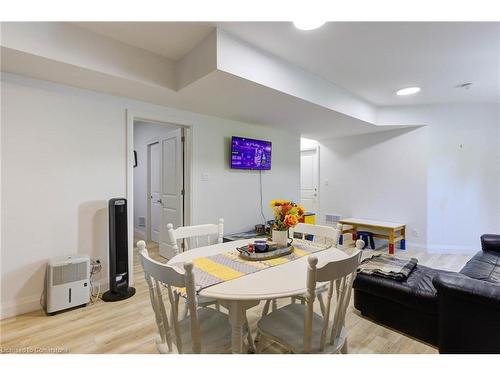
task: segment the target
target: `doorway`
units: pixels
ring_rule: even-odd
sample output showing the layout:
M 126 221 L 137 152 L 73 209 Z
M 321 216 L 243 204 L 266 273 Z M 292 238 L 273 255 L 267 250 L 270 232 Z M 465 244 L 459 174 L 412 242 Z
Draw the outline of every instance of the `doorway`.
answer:
M 133 219 L 134 243 L 141 239 L 147 241 L 149 249 L 157 249 L 158 254 L 169 259 L 173 255 L 168 242 L 167 224 L 172 223 L 175 228 L 186 224 L 186 215 L 187 183 L 186 172 L 189 168 L 186 153 L 186 129 L 182 126 L 169 123 L 160 123 L 143 120 L 134 120 L 133 139 L 134 157 L 133 180 Z
M 307 142 L 301 141 L 301 157 L 300 174 L 301 178 L 300 183 L 300 198 L 301 204 L 307 212 L 311 212 L 317 215 L 319 210 L 319 145 L 311 141 Z

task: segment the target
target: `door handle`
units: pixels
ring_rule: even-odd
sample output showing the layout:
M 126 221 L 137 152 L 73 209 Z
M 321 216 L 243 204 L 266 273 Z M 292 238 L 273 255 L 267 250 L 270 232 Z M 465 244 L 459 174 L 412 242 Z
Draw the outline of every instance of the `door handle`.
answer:
M 163 200 L 159 199 L 155 202 L 162 204 L 162 201 Z

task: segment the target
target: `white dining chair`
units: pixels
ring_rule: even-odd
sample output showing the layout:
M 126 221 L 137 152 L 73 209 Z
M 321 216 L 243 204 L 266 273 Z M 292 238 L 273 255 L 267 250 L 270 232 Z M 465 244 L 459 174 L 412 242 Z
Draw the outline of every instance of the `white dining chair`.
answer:
M 257 325 L 258 332 L 260 337 L 257 349 L 258 353 L 262 351 L 267 341 L 275 341 L 293 353 L 348 353 L 347 334 L 345 326 L 345 317 L 351 296 L 352 286 L 361 257 L 361 249 L 364 245 L 363 241 L 358 240 L 355 252 L 346 259 L 332 261 L 317 267 L 318 259 L 313 255 L 308 257 L 307 278 L 307 295 L 306 304 L 291 304 L 281 308 L 261 318 Z M 328 294 L 325 314 L 321 316 L 313 311 L 317 283 L 328 282 Z M 330 316 L 333 311 L 331 321 Z
M 193 270 L 193 264 L 189 262 L 184 264 L 184 272 L 150 258 L 144 241 L 139 241 L 138 245 L 140 258 L 144 272 L 145 278 L 149 288 L 151 302 L 160 338 L 156 340 L 157 348 L 160 353 L 172 353 L 174 340 L 178 353 L 218 353 L 227 350 L 231 344 L 231 327 L 228 320 L 228 316 L 222 312 L 204 307 L 198 308 Z M 179 294 L 174 292 L 173 288 L 185 288 L 187 299 L 187 306 L 189 310 L 189 317 L 179 320 L 178 316 Z M 166 288 L 170 305 L 170 317 L 168 317 L 167 310 L 163 300 L 163 292 Z
M 298 223 L 295 227 L 289 229 L 289 235 L 291 239 L 299 237 L 304 240 L 309 236 L 313 236 L 313 242 L 322 243 L 326 245 L 330 245 L 335 248 L 337 248 L 339 239 L 342 232 L 342 224 L 337 224 L 336 228 L 328 226 L 317 225 L 302 223 Z M 323 286 L 317 289 L 317 296 L 319 304 L 320 304 L 321 312 L 324 313 L 325 309 L 324 301 L 322 295 L 326 291 L 326 287 Z M 262 311 L 262 316 L 268 315 L 267 314 L 271 305 L 271 311 L 276 310 L 277 306 L 276 300 L 267 300 Z M 295 303 L 298 301 L 304 305 L 306 300 L 306 295 L 298 295 L 291 297 L 291 302 Z
M 220 218 L 217 224 L 207 224 L 188 226 L 179 227 L 175 229 L 171 223 L 167 224 L 168 240 L 170 245 L 174 251 L 175 256 L 181 252 L 186 251 L 191 249 L 223 242 L 224 219 Z
M 171 223 L 167 224 L 167 228 L 169 244 L 173 249 L 175 255 L 179 254 L 181 249 L 186 252 L 191 249 L 223 242 L 224 219 L 220 218 L 217 224 L 207 224 L 179 227 L 175 229 Z M 220 309 L 219 302 L 215 299 L 204 297 L 199 297 L 198 304 L 205 307 L 213 305 L 219 310 Z M 186 317 L 189 310 L 185 307 L 183 316 Z
M 312 241 L 322 243 L 336 247 L 338 246 L 338 242 L 342 231 L 342 224 L 338 223 L 336 227 L 326 226 L 313 224 L 299 223 L 294 227 L 289 229 L 289 234 L 290 238 L 296 238 L 297 233 L 302 239 L 306 239 L 306 236 L 310 235 L 315 237 Z

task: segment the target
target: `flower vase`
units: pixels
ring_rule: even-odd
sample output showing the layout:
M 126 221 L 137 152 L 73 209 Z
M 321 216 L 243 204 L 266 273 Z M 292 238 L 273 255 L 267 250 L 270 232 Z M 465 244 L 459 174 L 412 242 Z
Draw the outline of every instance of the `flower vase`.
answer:
M 287 230 L 281 231 L 277 230 L 273 230 L 272 233 L 272 241 L 276 243 L 278 248 L 282 248 L 287 246 L 288 242 L 288 232 Z

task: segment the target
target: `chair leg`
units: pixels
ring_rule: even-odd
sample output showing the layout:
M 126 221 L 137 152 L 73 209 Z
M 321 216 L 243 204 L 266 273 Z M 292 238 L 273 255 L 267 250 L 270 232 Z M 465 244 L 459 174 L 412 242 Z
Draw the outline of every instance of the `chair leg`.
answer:
M 250 328 L 248 322 L 248 321 L 245 317 L 245 329 L 247 330 L 247 334 L 248 348 L 249 353 L 256 353 L 257 350 L 255 346 L 253 338 L 251 334 Z
M 262 317 L 266 316 L 268 314 L 271 301 L 272 300 L 266 300 L 265 303 L 262 313 Z
M 346 337 L 343 345 L 341 348 L 340 352 L 343 354 L 348 354 L 348 344 L 347 339 Z
M 372 250 L 375 250 L 375 246 L 374 237 L 372 236 L 370 236 L 370 246 Z
M 277 305 L 277 301 L 278 300 L 274 299 L 272 301 L 272 310 L 273 312 L 278 309 Z
M 322 316 L 325 317 L 325 312 L 326 310 L 322 295 L 322 293 L 318 293 L 317 296 L 320 306 Z

